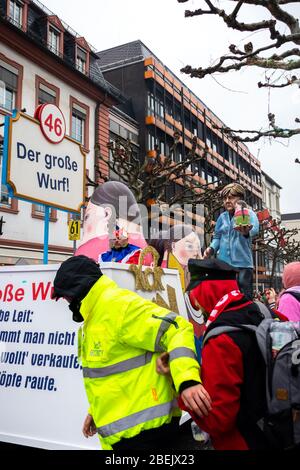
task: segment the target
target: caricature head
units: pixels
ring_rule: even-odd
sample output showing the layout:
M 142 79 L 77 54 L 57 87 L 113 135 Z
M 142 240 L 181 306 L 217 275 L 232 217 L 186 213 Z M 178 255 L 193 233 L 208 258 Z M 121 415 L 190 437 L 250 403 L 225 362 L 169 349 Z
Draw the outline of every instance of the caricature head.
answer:
M 83 243 L 84 243 L 91 239 L 96 237 L 100 237 L 108 234 L 108 224 L 110 219 L 112 215 L 112 211 L 110 207 L 106 206 L 97 205 L 90 201 L 89 202 L 85 212 L 83 231 L 84 229 L 83 239 Z
M 191 226 L 183 225 L 174 225 L 170 230 L 170 237 L 168 247 L 168 251 L 171 252 L 182 266 L 186 266 L 189 259 L 200 259 L 202 258 L 200 242 L 199 237 Z
M 245 195 L 245 189 L 240 184 L 236 183 L 231 183 L 227 185 L 226 185 L 221 192 L 221 196 L 223 200 L 224 208 L 229 212 L 231 212 L 235 210 L 236 203 L 239 201 L 244 199 Z
M 88 204 L 85 215 L 84 222 L 84 232 L 83 243 L 93 238 L 111 234 L 117 225 L 122 228 L 125 228 L 128 232 L 128 225 L 131 223 L 140 224 L 140 211 L 133 193 L 128 189 L 126 185 L 120 182 L 113 181 L 109 181 L 98 186 L 95 190 Z
M 110 240 L 110 248 L 118 249 L 126 247 L 128 244 L 128 235 L 125 229 L 121 228 L 120 229 L 117 225 L 116 230 L 113 231 L 112 237 Z

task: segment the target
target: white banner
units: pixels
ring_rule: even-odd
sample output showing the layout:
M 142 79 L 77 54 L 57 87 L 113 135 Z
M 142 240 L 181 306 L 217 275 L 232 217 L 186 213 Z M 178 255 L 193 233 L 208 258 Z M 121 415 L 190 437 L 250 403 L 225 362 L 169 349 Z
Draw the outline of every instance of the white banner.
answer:
M 51 300 L 51 292 L 57 265 L 16 267 L 0 267 L 0 441 L 51 449 L 100 449 L 98 437 L 85 439 L 81 432 L 83 421 L 89 408 L 85 394 L 81 370 L 77 360 L 77 335 L 78 325 L 71 320 L 72 315 L 66 302 L 62 299 L 57 302 Z M 178 273 L 174 270 L 166 270 L 161 279 L 164 290 L 157 292 L 148 292 L 138 291 L 138 293 L 186 316 L 186 311 Z M 135 274 L 129 271 L 129 266 L 115 263 L 107 263 L 101 269 L 121 286 L 135 291 Z
M 51 289 L 57 266 L 49 265 L 45 266 L 3 267 L 0 271 L 0 436 L 1 441 L 52 449 L 99 449 L 99 441 L 97 436 L 87 439 L 83 437 L 81 430 L 88 408 L 81 371 L 77 361 L 77 335 L 78 325 L 72 321 L 71 313 L 66 302 L 62 300 L 57 302 L 51 300 Z

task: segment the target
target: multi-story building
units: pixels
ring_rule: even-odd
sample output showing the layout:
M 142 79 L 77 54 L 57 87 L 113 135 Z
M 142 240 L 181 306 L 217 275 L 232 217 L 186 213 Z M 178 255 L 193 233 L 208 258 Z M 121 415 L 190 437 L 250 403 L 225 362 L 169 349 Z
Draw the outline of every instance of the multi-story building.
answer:
M 283 269 L 283 262 L 279 259 L 273 267 L 274 259 L 272 255 L 272 247 L 270 247 L 270 251 L 266 252 L 259 252 L 259 244 L 261 240 L 264 244 L 265 242 L 266 235 L 263 230 L 263 224 L 261 227 L 260 239 L 256 241 L 257 248 L 256 255 L 258 266 L 256 270 L 256 284 L 261 288 L 271 287 L 270 278 L 274 268 L 274 274 L 272 282 L 272 286 L 279 290 L 281 286 L 281 280 Z M 283 188 L 262 170 L 262 192 L 263 196 L 262 205 L 263 210 L 257 215 L 261 216 L 261 223 L 264 218 L 270 218 L 277 222 L 281 220 L 280 205 L 280 190 Z
M 290 213 L 282 214 L 281 218 L 282 222 L 282 224 L 287 230 L 292 229 L 297 229 L 299 230 L 297 235 L 295 235 L 294 239 L 300 242 L 300 214 L 299 212 L 297 213 Z
M 139 158 L 140 151 L 138 141 L 139 143 L 139 127 L 137 121 L 132 117 L 132 113 L 129 106 L 126 107 L 127 114 L 115 106 L 113 106 L 109 112 L 109 142 L 115 144 L 117 140 L 122 144 L 130 143 L 131 150 L 135 158 Z M 116 180 L 122 180 L 119 174 L 112 170 L 109 170 L 109 178 Z M 110 152 L 110 161 L 113 157 L 112 152 Z
M 262 170 L 262 203 L 263 209 L 267 209 L 269 213 L 273 220 L 281 220 L 280 205 L 280 190 L 283 188 L 277 183 L 268 175 Z
M 216 115 L 164 64 L 140 41 L 135 41 L 97 53 L 104 77 L 131 99 L 135 118 L 139 124 L 139 144 L 141 156 L 155 156 L 155 145 L 163 156 L 169 155 L 175 132 L 179 130 L 180 138 L 176 151 L 175 160 L 180 162 L 192 148 L 192 137 L 197 136 L 197 147 L 196 154 L 201 156 L 203 149 L 207 149 L 207 157 L 199 161 L 196 171 L 202 184 L 213 183 L 221 179 L 226 182 L 238 181 L 247 188 L 247 201 L 255 209 L 260 209 L 262 202 L 261 173 L 260 163 L 243 143 L 236 143 L 213 126 L 221 128 L 225 126 Z M 171 196 L 166 193 L 166 201 Z
M 120 91 L 105 80 L 98 65 L 98 58 L 93 47 L 37 0 L 0 0 L 0 124 L 4 122 L 4 115 L 11 115 L 13 109 L 21 110 L 25 108 L 28 115 L 33 116 L 37 105 L 44 103 L 53 103 L 59 106 L 65 117 L 68 135 L 81 143 L 87 155 L 86 161 L 89 174 L 93 179 L 95 160 L 94 149 L 96 144 L 100 144 L 102 155 L 109 157 L 108 143 L 110 137 L 109 110 L 111 106 L 117 104 L 120 97 Z M 41 262 L 43 258 L 43 231 L 44 205 L 33 204 L 8 197 L 7 189 L 3 185 L 0 203 L 0 220 L 2 220 L 2 232 L 0 236 L 0 264 L 14 264 L 21 261 L 33 263 Z M 72 252 L 72 243 L 68 239 L 67 221 L 68 214 L 51 208 L 49 238 L 49 262 L 59 262 Z M 2 145 L 0 145 L 0 175 L 2 159 Z M 0 140 L 3 141 L 3 127 L 0 127 Z M 103 165 L 102 171 L 107 174 L 107 166 Z

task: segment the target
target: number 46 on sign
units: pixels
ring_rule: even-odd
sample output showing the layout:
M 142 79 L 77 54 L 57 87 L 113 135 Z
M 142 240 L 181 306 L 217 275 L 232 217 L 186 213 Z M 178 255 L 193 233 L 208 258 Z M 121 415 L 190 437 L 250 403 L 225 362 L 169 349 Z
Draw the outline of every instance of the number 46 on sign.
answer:
M 69 240 L 79 240 L 80 238 L 80 220 L 70 220 L 68 224 L 68 236 Z

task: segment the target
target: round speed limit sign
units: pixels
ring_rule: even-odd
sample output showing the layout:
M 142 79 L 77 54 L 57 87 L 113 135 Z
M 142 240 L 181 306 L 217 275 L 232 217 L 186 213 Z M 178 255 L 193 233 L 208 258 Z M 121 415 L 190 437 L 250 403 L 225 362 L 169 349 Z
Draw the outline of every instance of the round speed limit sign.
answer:
M 53 143 L 60 143 L 63 139 L 65 135 L 66 127 L 65 120 L 63 115 L 61 111 L 56 105 L 52 104 L 45 104 L 40 107 L 39 113 L 40 126 L 43 133 L 46 139 Z

